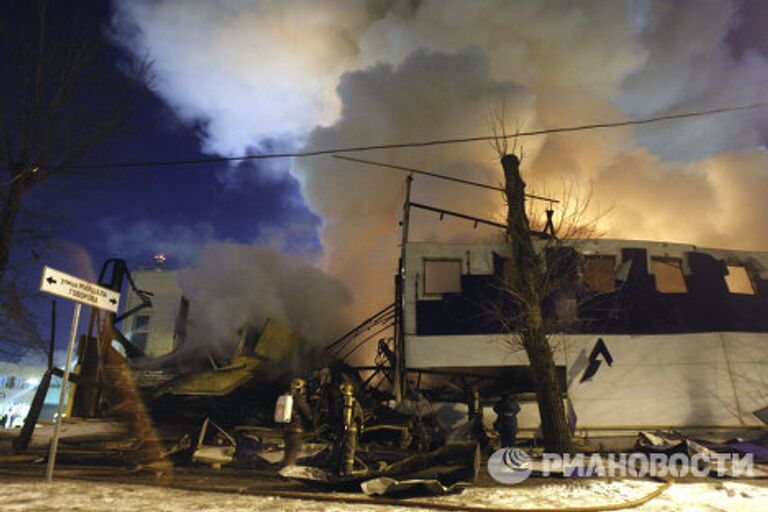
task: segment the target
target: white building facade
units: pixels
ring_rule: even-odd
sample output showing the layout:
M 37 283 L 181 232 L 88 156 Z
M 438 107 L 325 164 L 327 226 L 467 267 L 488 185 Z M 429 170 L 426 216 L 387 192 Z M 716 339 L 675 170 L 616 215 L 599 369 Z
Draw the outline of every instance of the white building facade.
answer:
M 581 431 L 626 431 L 656 428 L 736 428 L 763 425 L 764 408 L 768 407 L 768 253 L 706 249 L 690 245 L 620 240 L 594 240 L 573 243 L 581 264 L 576 291 L 554 299 L 547 309 L 551 317 L 562 320 L 562 332 L 554 331 L 550 338 L 561 378 L 561 388 Z M 507 249 L 503 246 L 410 242 L 406 247 L 403 299 L 405 364 L 409 371 L 487 373 L 524 375 L 529 362 L 514 333 L 502 327 L 483 302 L 493 295 L 494 282 L 499 282 Z M 522 428 L 535 429 L 539 423 L 536 402 L 524 402 L 519 422 Z M 511 392 L 532 391 L 523 381 L 512 379 L 509 384 Z

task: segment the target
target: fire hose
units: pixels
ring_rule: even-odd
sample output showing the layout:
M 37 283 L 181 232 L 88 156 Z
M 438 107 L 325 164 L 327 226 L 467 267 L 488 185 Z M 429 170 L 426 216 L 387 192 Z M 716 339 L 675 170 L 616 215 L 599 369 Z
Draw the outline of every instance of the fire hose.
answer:
M 224 487 L 203 489 L 198 485 L 185 484 L 161 479 L 154 485 L 145 481 L 139 484 L 151 486 L 198 492 L 211 492 L 286 499 L 355 505 L 382 506 L 458 512 L 593 512 L 622 510 L 639 507 L 662 494 L 675 483 L 673 479 L 664 480 L 657 488 L 641 497 L 619 503 L 571 507 L 531 508 L 486 507 L 431 501 L 421 501 L 387 498 L 374 498 L 312 492 L 281 490 L 268 490 L 252 487 Z M 83 480 L 97 482 L 115 482 L 114 478 L 76 474 L 60 475 L 60 479 Z M 19 477 L 19 473 L 0 470 L 0 474 Z
M 436 502 L 432 501 L 408 501 L 390 498 L 365 498 L 350 496 L 342 496 L 308 492 L 292 491 L 277 491 L 255 490 L 251 488 L 240 489 L 239 493 L 246 495 L 325 502 L 366 505 L 386 506 L 460 512 L 596 512 L 621 510 L 635 508 L 644 504 L 659 496 L 670 487 L 675 481 L 670 479 L 665 481 L 658 487 L 642 497 L 620 503 L 574 507 L 538 508 L 522 508 L 484 507 Z

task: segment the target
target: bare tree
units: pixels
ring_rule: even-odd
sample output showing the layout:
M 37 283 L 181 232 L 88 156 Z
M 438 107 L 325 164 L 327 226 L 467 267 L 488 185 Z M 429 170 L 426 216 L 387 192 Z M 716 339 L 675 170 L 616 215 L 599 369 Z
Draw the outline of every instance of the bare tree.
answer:
M 554 357 L 553 334 L 575 328 L 578 324 L 577 313 L 579 305 L 584 298 L 581 280 L 582 263 L 579 248 L 584 243 L 599 236 L 597 225 L 599 217 L 587 218 L 592 193 L 580 194 L 574 182 L 564 188 L 558 216 L 554 218 L 551 204 L 543 211 L 526 201 L 526 185 L 520 175 L 520 158 L 513 154 L 499 154 L 505 175 L 505 197 L 508 207 L 506 240 L 510 257 L 494 287 L 496 298 L 486 304 L 486 309 L 500 324 L 504 332 L 509 334 L 508 343 L 513 350 L 524 349 L 530 362 L 536 393 L 545 445 L 548 450 L 567 453 L 573 448 Z M 546 222 L 539 221 L 545 214 Z M 507 146 L 497 146 L 505 151 Z
M 510 301 L 514 312 L 514 321 L 507 325 L 519 337 L 530 363 L 535 387 L 545 445 L 548 450 L 564 453 L 572 452 L 573 448 L 570 435 L 552 348 L 548 338 L 542 306 L 549 277 L 542 254 L 534 248 L 529 221 L 525 208 L 525 184 L 520 176 L 518 156 L 506 153 L 501 159 L 505 177 L 505 194 L 508 207 L 507 223 L 507 236 L 510 252 L 510 257 L 503 273 L 501 288 Z
M 38 258 L 39 245 L 52 234 L 44 225 L 55 212 L 50 211 L 50 203 L 44 212 L 29 201 L 31 192 L 49 184 L 51 190 L 59 190 L 63 179 L 85 179 L 98 169 L 76 168 L 97 151 L 101 151 L 115 138 L 127 132 L 145 83 L 150 79 L 150 65 L 147 60 L 126 57 L 109 44 L 107 33 L 94 21 L 79 19 L 70 4 L 41 2 L 11 2 L 3 6 L 0 15 L 0 344 L 17 349 L 40 345 L 34 315 L 27 309 L 28 299 L 27 286 L 10 276 L 11 264 L 23 265 L 29 253 Z M 33 247 L 11 254 L 21 240 L 32 241 Z
M 118 77 L 114 70 L 115 49 L 111 48 L 102 29 L 93 22 L 84 23 L 64 13 L 72 7 L 52 5 L 43 0 L 33 7 L 14 5 L 21 11 L 0 18 L 0 79 L 2 91 L 0 108 L 0 284 L 5 279 L 11 257 L 12 242 L 18 233 L 16 225 L 26 197 L 30 190 L 56 178 L 82 176 L 85 172 L 74 168 L 96 149 L 125 129 L 135 110 L 143 82 L 149 77 L 150 65 L 145 59 L 124 58 L 120 64 L 125 77 Z
M 0 343 L 0 357 L 7 356 L 14 358 L 22 355 L 29 349 L 37 350 L 41 354 L 46 353 L 46 347 L 37 327 L 36 319 L 25 305 L 14 283 L 9 283 L 0 295 Z
M 487 305 L 487 309 L 510 337 L 509 344 L 515 349 L 524 348 L 529 361 L 535 388 L 545 446 L 549 450 L 563 453 L 572 452 L 573 448 L 560 386 L 550 335 L 563 326 L 557 324 L 557 315 L 548 314 L 543 310 L 547 304 L 568 305 L 575 310 L 574 287 L 578 280 L 580 264 L 573 239 L 592 239 L 596 234 L 596 220 L 585 222 L 585 214 L 589 208 L 589 196 L 583 201 L 573 182 L 566 192 L 568 200 L 557 221 L 553 217 L 552 203 L 548 204 L 545 212 L 536 209 L 531 202 L 526 203 L 526 185 L 521 176 L 520 165 L 523 158 L 523 148 L 518 145 L 518 137 L 507 132 L 505 106 L 503 102 L 500 109 L 491 110 L 492 127 L 495 137 L 491 144 L 502 165 L 505 179 L 504 194 L 507 205 L 506 238 L 510 256 L 496 285 L 496 298 Z M 546 213 L 546 222 L 536 225 L 530 220 L 540 218 L 541 213 Z M 515 134 L 522 128 L 518 122 Z M 538 234 L 539 240 L 534 241 L 534 233 Z M 568 247 L 564 246 L 563 239 L 567 240 Z

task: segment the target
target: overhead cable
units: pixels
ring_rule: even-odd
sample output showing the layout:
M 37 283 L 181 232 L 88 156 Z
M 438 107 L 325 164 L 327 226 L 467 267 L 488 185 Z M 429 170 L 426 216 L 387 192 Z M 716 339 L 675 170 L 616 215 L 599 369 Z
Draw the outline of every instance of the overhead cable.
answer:
M 614 122 L 607 122 L 524 131 L 503 135 L 490 135 L 383 144 L 353 146 L 292 152 L 247 154 L 241 156 L 149 161 L 130 161 L 74 164 L 65 166 L 53 167 L 57 169 L 79 169 L 160 167 L 194 165 L 255 160 L 286 158 L 301 158 L 376 150 L 386 150 L 412 148 L 421 148 L 435 146 L 531 137 L 557 133 L 563 133 L 641 125 L 674 120 L 699 117 L 732 112 L 749 110 L 767 106 L 766 101 L 752 104 L 652 117 L 643 119 Z
M 331 155 L 335 158 L 343 160 L 375 166 L 394 169 L 415 174 L 424 175 L 440 179 L 491 190 L 505 192 L 503 187 L 491 185 L 479 182 L 450 176 L 438 173 L 402 166 L 345 156 L 337 155 Z M 525 197 L 546 201 L 552 203 L 559 203 L 559 200 L 533 194 L 526 193 Z

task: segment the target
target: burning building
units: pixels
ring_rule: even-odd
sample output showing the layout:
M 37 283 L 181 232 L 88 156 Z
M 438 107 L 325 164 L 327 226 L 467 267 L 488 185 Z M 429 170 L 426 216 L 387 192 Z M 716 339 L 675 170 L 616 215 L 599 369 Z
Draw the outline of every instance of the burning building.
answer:
M 572 420 L 584 434 L 607 431 L 622 432 L 657 428 L 700 429 L 742 428 L 760 425 L 768 402 L 768 368 L 762 355 L 768 336 L 768 253 L 708 249 L 691 245 L 623 240 L 563 241 L 578 259 L 578 273 L 572 283 L 563 283 L 543 306 L 551 325 L 550 342 L 553 347 L 563 398 L 567 403 Z M 517 339 L 509 318 L 500 318 L 498 309 L 488 308 L 502 275 L 509 248 L 503 245 L 460 244 L 409 242 L 405 249 L 402 296 L 404 333 L 402 345 L 405 367 L 410 375 L 447 374 L 499 378 L 507 390 L 518 393 L 533 392 L 528 359 Z M 523 404 L 520 427 L 535 430 L 540 422 L 535 400 Z
M 159 356 L 171 352 L 183 343 L 186 333 L 186 326 L 189 309 L 189 301 L 184 297 L 179 284 L 177 271 L 156 268 L 133 271 L 131 275 L 138 289 L 150 292 L 151 304 L 137 311 L 135 315 L 127 319 L 128 325 L 123 326 L 125 334 L 134 346 L 150 356 Z M 143 297 L 131 288 L 126 297 L 124 311 L 129 311 L 144 304 Z

